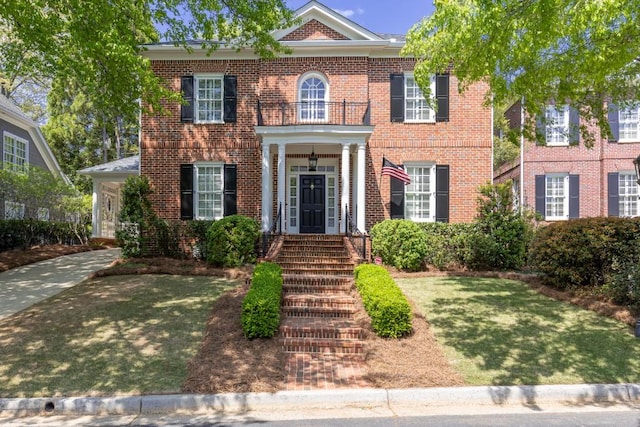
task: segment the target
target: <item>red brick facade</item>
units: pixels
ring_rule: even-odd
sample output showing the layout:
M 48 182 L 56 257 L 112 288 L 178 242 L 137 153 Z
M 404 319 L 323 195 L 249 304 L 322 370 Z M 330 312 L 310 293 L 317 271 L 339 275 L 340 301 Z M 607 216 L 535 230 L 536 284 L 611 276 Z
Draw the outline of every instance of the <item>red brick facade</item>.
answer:
M 524 205 L 532 209 L 536 207 L 536 176 L 544 176 L 550 174 L 567 174 L 579 177 L 579 188 L 577 194 L 579 198 L 579 208 L 578 217 L 610 216 L 608 175 L 618 173 L 634 173 L 633 161 L 640 153 L 640 141 L 628 142 L 611 142 L 601 137 L 597 128 L 590 126 L 596 141 L 593 148 L 586 148 L 581 140 L 578 145 L 562 146 L 551 146 L 539 145 L 531 141 L 526 141 L 524 146 L 523 165 L 523 195 Z M 520 180 L 520 163 L 518 159 L 511 170 L 496 175 L 497 182 L 507 179 Z M 520 107 L 518 102 L 516 108 L 518 117 Z
M 234 58 L 217 59 L 216 53 L 205 59 L 151 59 L 153 70 L 175 90 L 179 92 L 181 76 L 203 73 L 218 73 L 237 76 L 237 123 L 214 124 L 181 123 L 180 104 L 167 105 L 169 116 L 143 114 L 141 138 L 141 174 L 149 177 L 154 188 L 153 205 L 162 217 L 171 220 L 180 219 L 180 165 L 200 161 L 218 161 L 238 164 L 237 213 L 260 219 L 262 215 L 262 144 L 254 128 L 258 124 L 257 103 L 282 102 L 297 102 L 299 77 L 308 72 L 321 73 L 328 83 L 330 101 L 369 102 L 372 132 L 366 143 L 366 229 L 389 216 L 390 190 L 389 177 L 381 176 L 382 156 L 398 164 L 410 161 L 421 161 L 450 166 L 449 222 L 468 222 L 474 219 L 479 186 L 491 180 L 492 125 L 490 109 L 483 106 L 488 86 L 481 84 L 473 85 L 463 95 L 457 94 L 457 80 L 451 75 L 449 90 L 449 121 L 434 123 L 393 123 L 390 119 L 390 74 L 413 71 L 414 60 L 397 57 L 364 56 L 356 48 L 357 54 L 328 55 L 322 50 L 316 56 L 296 54 L 272 60 Z M 314 19 L 284 36 L 281 40 L 345 40 L 345 36 Z M 334 158 L 340 168 L 340 147 L 326 145 L 322 151 L 310 139 L 308 146 L 320 151 L 319 160 Z M 277 148 L 270 151 L 271 163 L 273 212 L 276 208 Z M 286 160 L 306 156 L 287 149 Z M 357 155 L 351 150 L 352 165 Z

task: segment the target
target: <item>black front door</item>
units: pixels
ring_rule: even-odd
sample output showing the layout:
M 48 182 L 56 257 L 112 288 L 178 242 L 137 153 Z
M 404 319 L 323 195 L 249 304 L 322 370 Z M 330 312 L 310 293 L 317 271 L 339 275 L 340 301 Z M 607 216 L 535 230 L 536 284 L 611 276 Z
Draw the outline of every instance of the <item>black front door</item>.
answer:
M 325 175 L 300 175 L 301 198 L 300 203 L 300 233 L 325 233 Z

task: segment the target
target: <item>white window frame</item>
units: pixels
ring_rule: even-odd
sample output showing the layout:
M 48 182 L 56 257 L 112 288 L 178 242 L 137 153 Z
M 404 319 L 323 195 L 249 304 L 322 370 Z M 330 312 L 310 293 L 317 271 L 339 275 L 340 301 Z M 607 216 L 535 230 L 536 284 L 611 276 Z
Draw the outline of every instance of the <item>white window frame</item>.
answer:
M 317 122 L 321 123 L 329 121 L 329 86 L 328 79 L 323 74 L 316 72 L 308 72 L 300 77 L 298 85 L 298 100 L 299 104 L 298 113 L 298 120 L 301 122 Z M 319 89 L 312 87 L 308 88 L 304 85 L 312 79 L 320 83 L 324 86 L 323 90 L 324 94 L 323 98 L 316 96 Z
M 194 169 L 193 185 L 194 191 L 194 219 L 201 220 L 216 220 L 221 219 L 224 215 L 224 164 L 216 162 L 209 162 L 205 163 L 194 163 Z M 213 180 L 211 183 L 205 180 L 210 176 Z M 206 195 L 211 195 L 210 198 L 204 197 Z
M 640 107 L 636 106 L 634 107 L 624 108 L 620 108 L 618 112 L 619 142 L 636 142 L 640 141 Z M 631 129 L 635 127 L 635 132 Z
M 545 220 L 551 221 L 568 220 L 569 216 L 569 173 L 554 173 L 545 175 Z M 559 199 L 562 198 L 562 212 L 560 213 L 556 211 L 549 213 L 549 205 L 554 202 L 555 199 Z M 556 194 L 553 193 L 554 188 L 550 188 L 550 185 L 553 181 L 562 183 L 562 187 L 559 186 L 554 189 L 558 189 L 562 188 L 562 195 Z
M 4 168 L 15 171 L 24 172 L 26 171 L 28 165 L 29 151 L 29 142 L 25 139 L 5 131 L 3 134 L 3 160 Z M 23 152 L 24 156 L 19 156 L 19 151 L 23 151 Z M 18 149 L 23 148 L 23 150 Z
M 50 212 L 49 208 L 43 207 L 41 207 L 37 209 L 37 219 L 40 221 L 49 221 L 50 217 Z
M 20 220 L 24 219 L 25 213 L 25 204 L 12 201 L 5 201 L 4 206 L 4 216 L 5 220 Z
M 430 107 L 422 91 L 415 80 L 414 73 L 404 73 L 404 121 L 408 123 L 436 123 L 436 115 L 434 109 Z M 436 84 L 435 76 L 432 76 L 430 83 L 430 95 L 433 100 L 435 98 Z
M 194 76 L 194 123 L 224 123 L 224 74 L 200 74 Z M 219 84 L 219 92 L 217 87 L 210 88 L 206 87 L 201 89 L 200 84 L 208 81 Z M 207 117 L 201 118 L 201 114 L 207 114 L 212 113 L 212 118 Z M 210 95 L 206 93 L 209 90 L 213 92 Z
M 545 112 L 545 138 L 547 146 L 570 146 L 570 110 L 568 105 L 556 106 L 558 105 L 547 105 Z
M 619 209 L 619 217 L 635 217 L 640 215 L 639 194 L 636 173 L 632 172 L 623 171 L 618 173 L 618 187 Z
M 411 179 L 411 183 L 405 186 L 404 207 L 404 217 L 415 222 L 435 222 L 436 218 L 436 167 L 435 163 L 405 163 L 404 167 Z

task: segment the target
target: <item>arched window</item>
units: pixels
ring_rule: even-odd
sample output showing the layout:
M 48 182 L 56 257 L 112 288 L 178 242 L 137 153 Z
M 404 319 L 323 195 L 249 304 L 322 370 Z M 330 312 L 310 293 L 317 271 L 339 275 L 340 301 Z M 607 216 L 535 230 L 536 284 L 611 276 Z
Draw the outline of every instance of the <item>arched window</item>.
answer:
M 310 73 L 305 75 L 300 79 L 299 92 L 299 117 L 301 121 L 317 121 L 322 122 L 328 120 L 328 85 L 325 77 L 318 73 Z

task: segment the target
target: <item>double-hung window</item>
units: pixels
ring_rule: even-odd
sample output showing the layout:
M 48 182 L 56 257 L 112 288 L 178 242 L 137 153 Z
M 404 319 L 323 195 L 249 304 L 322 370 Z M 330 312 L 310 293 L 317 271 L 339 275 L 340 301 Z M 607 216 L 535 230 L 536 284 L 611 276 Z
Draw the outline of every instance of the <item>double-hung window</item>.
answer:
M 570 115 L 568 106 L 555 106 L 551 105 L 546 108 L 545 116 L 546 126 L 546 144 L 552 146 L 558 146 L 569 145 L 570 139 Z
M 211 220 L 223 218 L 223 165 L 219 164 L 196 164 L 194 167 L 195 188 L 196 190 L 194 196 L 196 212 L 195 219 L 204 220 Z
M 411 183 L 405 187 L 405 218 L 418 222 L 429 222 L 435 220 L 435 165 L 405 165 L 406 172 L 411 177 Z
M 435 122 L 435 112 L 429 105 L 415 79 L 413 74 L 407 73 L 404 78 L 405 88 L 404 98 L 405 104 L 404 108 L 405 114 L 405 122 Z M 430 90 L 432 98 L 435 94 L 435 78 L 432 78 Z
M 27 152 L 28 142 L 25 140 L 9 133 L 5 132 L 3 136 L 3 158 L 4 168 L 16 171 L 26 171 L 27 163 Z
M 9 220 L 15 220 L 24 219 L 25 211 L 25 204 L 11 201 L 5 201 L 4 206 L 4 219 Z
M 223 123 L 223 107 L 224 95 L 223 86 L 223 75 L 200 75 L 195 77 L 195 83 L 196 87 L 195 94 L 195 113 L 197 123 Z
M 639 107 L 632 107 L 619 110 L 619 141 L 623 142 L 640 141 L 640 120 Z
M 628 217 L 633 217 L 638 216 L 638 187 L 636 173 L 619 173 L 618 178 L 619 212 L 619 216 Z
M 566 220 L 569 216 L 569 174 L 550 174 L 545 177 L 545 219 L 550 220 Z

